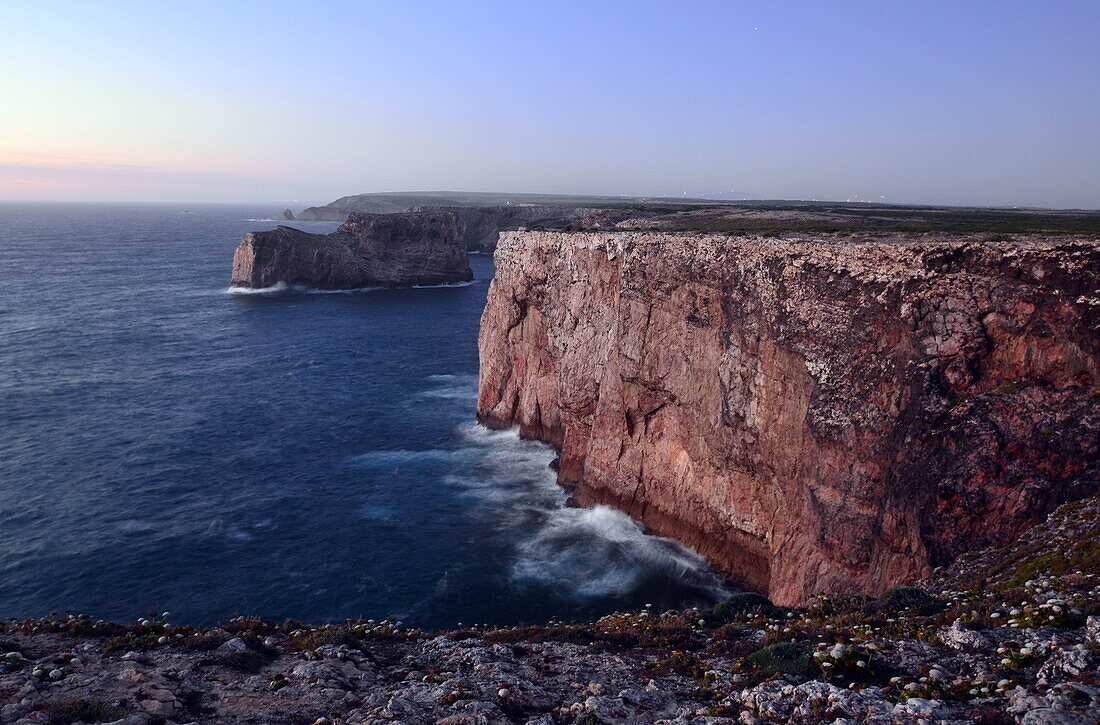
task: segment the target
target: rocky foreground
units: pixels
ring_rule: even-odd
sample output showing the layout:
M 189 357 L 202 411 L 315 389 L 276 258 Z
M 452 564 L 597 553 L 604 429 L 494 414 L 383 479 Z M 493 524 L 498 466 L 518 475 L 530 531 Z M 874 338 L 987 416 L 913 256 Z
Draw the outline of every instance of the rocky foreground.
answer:
M 894 589 L 879 598 L 819 598 L 799 610 L 776 607 L 759 595 L 738 595 L 709 611 L 638 611 L 607 616 L 596 622 L 508 628 L 476 627 L 430 634 L 387 620 L 316 626 L 241 618 L 215 628 L 176 626 L 166 614 L 126 625 L 97 622 L 81 615 L 0 624 L 0 721 L 20 723 L 120 722 L 125 723 L 581 723 L 860 722 L 883 723 L 1096 723 L 1100 715 L 1100 496 L 1066 505 L 1011 546 L 968 554 L 921 585 Z
M 281 286 L 331 290 L 449 284 L 472 280 L 466 247 L 461 238 L 458 220 L 453 213 L 352 214 L 333 234 L 311 234 L 283 225 L 273 230 L 248 233 L 234 253 L 231 283 L 236 288 L 264 289 Z
M 695 233 L 623 230 L 608 232 L 508 232 L 501 235 L 480 335 L 479 419 L 490 426 L 519 426 L 522 434 L 552 443 L 561 451 L 558 477 L 581 504 L 614 504 L 659 533 L 678 539 L 779 604 L 807 604 L 816 593 L 873 595 L 925 576 L 967 550 L 1012 539 L 1061 503 L 1100 491 L 1100 242 L 1090 236 L 877 232 Z

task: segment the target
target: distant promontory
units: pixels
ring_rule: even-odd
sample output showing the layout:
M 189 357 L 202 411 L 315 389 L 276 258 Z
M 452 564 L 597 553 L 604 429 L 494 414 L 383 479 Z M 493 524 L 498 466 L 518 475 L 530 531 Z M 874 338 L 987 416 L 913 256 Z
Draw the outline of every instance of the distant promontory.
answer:
M 323 289 L 347 289 L 452 284 L 472 280 L 472 274 L 465 246 L 460 238 L 458 218 L 452 213 L 415 212 L 391 214 L 351 214 L 345 223 L 331 234 L 313 234 L 281 225 L 272 230 L 248 233 L 235 251 L 233 259 L 232 286 L 242 288 L 262 289 L 281 285 Z
M 704 200 L 677 200 L 673 202 L 659 199 L 629 197 L 466 192 L 395 192 L 350 195 L 340 198 L 326 205 L 309 207 L 295 215 L 288 210 L 284 211 L 284 218 L 306 221 L 344 221 L 352 213 L 384 214 L 411 211 L 450 211 L 458 217 L 459 233 L 468 250 L 475 252 L 488 252 L 494 249 L 500 232 L 527 229 L 609 228 L 621 221 L 638 216 L 641 210 L 668 210 L 689 201 L 701 204 L 714 204 Z

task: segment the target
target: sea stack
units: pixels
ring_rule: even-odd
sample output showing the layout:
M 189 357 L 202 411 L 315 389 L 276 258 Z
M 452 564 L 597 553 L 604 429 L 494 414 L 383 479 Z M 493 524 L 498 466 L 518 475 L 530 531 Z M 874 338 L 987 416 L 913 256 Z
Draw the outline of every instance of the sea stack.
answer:
M 610 503 L 700 551 L 727 572 L 784 605 L 803 603 L 816 594 L 878 594 L 890 586 L 919 579 L 965 550 L 1011 540 L 1062 502 L 1095 493 L 1100 485 L 1100 245 L 1094 240 L 1024 236 L 1005 241 L 935 234 L 749 236 L 660 232 L 561 233 L 503 232 L 481 328 L 478 417 L 492 427 L 519 425 L 522 435 L 550 442 L 561 450 L 559 478 L 583 504 Z
M 456 216 L 448 213 L 400 213 L 396 214 L 353 214 L 335 232 L 325 235 L 307 233 L 287 226 L 278 226 L 275 230 L 249 233 L 235 251 L 233 259 L 232 286 L 245 288 L 268 288 L 278 285 L 297 286 L 327 290 L 450 284 L 472 280 L 466 247 L 461 240 Z

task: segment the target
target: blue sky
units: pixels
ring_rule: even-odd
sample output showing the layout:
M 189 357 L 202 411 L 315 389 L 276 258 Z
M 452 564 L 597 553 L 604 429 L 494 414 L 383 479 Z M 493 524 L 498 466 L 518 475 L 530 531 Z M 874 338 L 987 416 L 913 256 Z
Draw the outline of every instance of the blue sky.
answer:
M 579 193 L 885 200 L 920 203 L 1100 207 L 1100 2 L 597 2 L 69 3 L 0 1 L 0 198 L 219 201 L 323 201 L 354 192 L 439 189 Z

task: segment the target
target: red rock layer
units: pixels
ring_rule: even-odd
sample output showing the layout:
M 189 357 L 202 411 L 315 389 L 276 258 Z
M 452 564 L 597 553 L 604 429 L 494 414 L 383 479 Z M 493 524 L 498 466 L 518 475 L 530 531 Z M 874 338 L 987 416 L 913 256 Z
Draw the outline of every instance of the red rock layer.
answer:
M 1098 490 L 1100 249 L 1096 241 L 1024 239 L 996 244 L 929 236 L 856 241 L 838 236 L 801 240 L 652 233 L 511 232 L 502 234 L 480 336 L 479 419 L 492 426 L 520 425 L 521 434 L 551 442 L 561 450 L 559 479 L 584 503 L 608 502 L 622 508 L 658 532 L 676 537 L 781 604 L 798 603 L 819 592 L 870 593 L 922 576 L 962 551 L 1014 537 L 1060 502 Z

